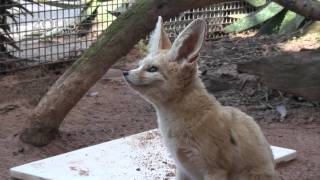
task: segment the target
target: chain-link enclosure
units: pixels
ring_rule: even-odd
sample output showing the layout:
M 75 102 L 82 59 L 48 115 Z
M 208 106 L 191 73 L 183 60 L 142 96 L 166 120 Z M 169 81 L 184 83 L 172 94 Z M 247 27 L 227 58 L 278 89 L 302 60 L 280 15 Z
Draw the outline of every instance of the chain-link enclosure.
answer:
M 176 17 L 171 19 L 165 23 L 165 27 L 168 34 L 171 39 L 174 39 L 189 23 L 195 19 L 200 18 L 204 19 L 208 22 L 208 27 L 207 40 L 214 40 L 222 37 L 227 34 L 222 31 L 225 26 L 234 22 L 243 15 L 248 14 L 251 12 L 255 11 L 255 8 L 243 1 L 227 1 L 229 2 L 217 3 L 213 4 L 209 6 L 202 8 L 193 9 L 186 11 L 182 13 Z
M 61 61 L 71 61 L 78 57 L 86 48 L 88 48 L 101 32 L 109 26 L 115 18 L 123 12 L 130 5 L 128 0 L 110 0 L 105 2 L 96 0 L 67 0 L 63 1 L 57 0 L 1 0 L 0 9 L 0 73 L 14 71 L 45 63 L 49 63 Z
M 134 0 L 34 0 L 0 0 L 0 74 L 19 70 L 43 64 L 67 61 L 72 61 L 79 57 L 84 50 L 89 47 L 99 34 L 111 24 L 113 20 L 131 6 Z M 236 18 L 229 16 L 236 14 L 247 13 L 255 10 L 246 3 L 236 1 L 231 2 L 215 4 L 208 7 L 186 11 L 179 16 L 165 23 L 165 26 L 172 39 L 192 20 L 198 18 L 202 18 L 206 19 L 209 25 L 209 32 L 208 39 L 214 39 L 223 35 L 222 27 L 233 22 Z

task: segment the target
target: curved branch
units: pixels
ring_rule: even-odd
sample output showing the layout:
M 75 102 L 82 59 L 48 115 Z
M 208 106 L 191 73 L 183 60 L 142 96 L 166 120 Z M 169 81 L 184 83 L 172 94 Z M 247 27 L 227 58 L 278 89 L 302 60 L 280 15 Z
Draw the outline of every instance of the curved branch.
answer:
M 283 6 L 288 9 L 306 17 L 312 20 L 320 20 L 320 1 L 316 0 L 272 0 L 275 2 Z

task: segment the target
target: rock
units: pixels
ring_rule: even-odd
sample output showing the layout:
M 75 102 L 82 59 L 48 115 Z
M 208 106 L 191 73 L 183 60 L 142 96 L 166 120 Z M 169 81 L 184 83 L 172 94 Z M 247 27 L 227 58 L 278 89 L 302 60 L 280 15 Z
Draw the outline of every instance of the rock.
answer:
M 258 60 L 238 64 L 238 71 L 241 73 L 246 73 L 253 74 L 259 76 L 261 81 L 271 88 L 280 90 L 292 93 L 298 95 L 302 96 L 310 100 L 320 101 L 320 49 L 316 50 L 307 50 L 299 52 L 291 53 L 284 53 L 280 55 L 268 57 L 264 57 Z

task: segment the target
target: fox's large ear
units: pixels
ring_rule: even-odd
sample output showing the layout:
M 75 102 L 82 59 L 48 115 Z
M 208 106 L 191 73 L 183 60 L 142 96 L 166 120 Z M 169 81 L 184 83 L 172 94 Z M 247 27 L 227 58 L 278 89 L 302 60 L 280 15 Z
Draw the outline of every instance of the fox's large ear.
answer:
M 174 42 L 170 51 L 172 59 L 172 60 L 179 61 L 183 61 L 194 62 L 197 58 L 205 37 L 206 27 L 206 23 L 204 20 L 200 19 L 196 19 L 187 26 L 179 35 Z
M 149 43 L 149 53 L 156 53 L 160 50 L 166 49 L 170 49 L 171 47 L 171 42 L 166 33 L 164 30 L 163 21 L 161 16 L 158 17 L 158 23 L 157 21 L 156 27 L 154 31 L 151 36 Z

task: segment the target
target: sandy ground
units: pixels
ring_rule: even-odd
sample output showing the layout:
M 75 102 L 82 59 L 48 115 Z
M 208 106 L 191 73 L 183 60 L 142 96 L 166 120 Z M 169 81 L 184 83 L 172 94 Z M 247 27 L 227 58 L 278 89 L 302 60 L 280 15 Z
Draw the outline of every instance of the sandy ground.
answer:
M 50 86 L 67 67 L 56 67 L 51 69 L 43 68 L 29 70 L 10 75 L 0 77 L 0 165 L 0 179 L 9 179 L 9 168 L 18 165 L 106 141 L 151 129 L 156 127 L 155 113 L 152 107 L 142 99 L 133 91 L 127 87 L 121 76 L 121 70 L 112 69 L 99 81 L 89 91 L 69 114 L 62 124 L 60 137 L 46 147 L 36 148 L 20 142 L 18 138 L 20 131 L 27 116 Z M 200 61 L 200 68 L 202 76 L 209 91 L 215 95 L 222 104 L 236 106 L 254 117 L 261 126 L 267 138 L 271 144 L 295 149 L 299 152 L 297 159 L 291 162 L 279 165 L 277 168 L 283 180 L 320 180 L 320 108 L 318 103 L 307 101 L 300 97 L 268 89 L 254 77 L 247 75 L 239 75 L 236 71 L 236 62 L 253 59 L 261 56 L 279 53 L 274 38 L 257 39 L 253 38 L 236 38 L 234 39 L 226 39 L 207 44 L 203 52 L 203 56 Z M 137 57 L 134 52 L 127 59 L 130 63 L 120 63 L 113 68 L 125 68 L 132 67 Z M 274 107 L 280 104 L 284 105 L 288 111 L 286 119 L 281 119 Z M 247 81 L 243 86 L 243 79 Z

